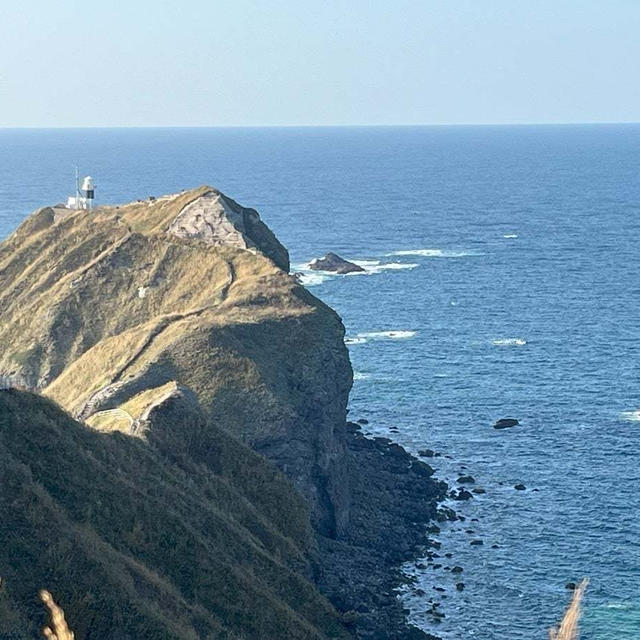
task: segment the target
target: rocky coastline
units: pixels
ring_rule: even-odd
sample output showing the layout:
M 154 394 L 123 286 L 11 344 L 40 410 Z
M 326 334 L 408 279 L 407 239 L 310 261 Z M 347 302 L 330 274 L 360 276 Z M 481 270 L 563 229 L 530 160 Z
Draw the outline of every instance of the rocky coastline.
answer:
M 350 533 L 343 539 L 318 538 L 319 548 L 314 577 L 321 591 L 326 594 L 337 609 L 345 614 L 358 638 L 369 640 L 430 640 L 434 637 L 407 623 L 407 613 L 397 595 L 397 589 L 407 581 L 401 569 L 404 563 L 424 554 L 430 543 L 428 532 L 435 522 L 456 518 L 454 512 L 439 506 L 448 491 L 446 483 L 432 479 L 432 468 L 408 453 L 399 445 L 386 438 L 365 436 L 358 423 L 348 422 L 348 451 L 352 459 L 352 496 Z
M 409 624 L 396 590 L 403 584 L 402 564 L 428 551 L 430 524 L 456 516 L 439 504 L 447 497 L 448 485 L 433 478 L 433 469 L 387 438 L 369 438 L 346 416 L 353 376 L 341 318 L 289 274 L 289 254 L 253 209 L 247 209 L 210 186 L 191 191 L 88 212 L 45 207 L 32 214 L 0 247 L 0 338 L 7 347 L 0 356 L 0 378 L 5 386 L 19 386 L 37 395 L 18 399 L 25 406 L 43 396 L 61 408 L 62 416 L 50 407 L 51 418 L 77 434 L 68 447 L 70 459 L 88 427 L 94 457 L 100 454 L 101 438 L 112 447 L 116 466 L 129 465 L 120 457 L 129 449 L 142 459 L 151 450 L 169 483 L 176 465 L 189 473 L 204 497 L 219 477 L 241 496 L 221 515 L 229 532 L 248 528 L 245 535 L 269 555 L 269 563 L 248 564 L 246 569 L 266 574 L 265 593 L 290 626 L 285 637 L 336 638 L 350 636 L 365 640 L 408 640 L 432 637 Z M 200 633 L 192 611 L 219 596 L 219 585 L 202 586 L 194 596 L 193 585 L 178 572 L 168 578 L 173 605 L 194 629 L 166 637 L 190 638 Z M 106 521 L 99 534 L 122 546 L 135 564 L 154 557 L 148 571 L 167 572 L 164 554 L 136 547 L 147 523 L 140 523 L 116 501 L 113 509 L 136 530 L 124 542 Z M 229 625 L 231 637 L 272 638 L 276 617 L 260 610 L 248 636 L 246 619 L 209 620 L 206 625 Z M 185 527 L 207 547 L 206 562 L 215 567 L 220 557 L 210 529 L 200 529 L 198 514 L 185 510 L 182 521 L 162 534 L 172 538 Z M 311 580 L 316 590 L 301 604 L 272 571 L 282 557 L 297 581 Z M 26 527 L 35 540 L 26 539 L 25 557 L 38 557 L 45 575 L 56 575 L 56 565 L 35 543 L 39 532 Z M 55 462 L 55 446 L 46 422 L 32 438 L 50 466 Z M 96 528 L 99 512 L 91 503 L 69 516 L 76 527 Z M 17 468 L 36 465 L 15 442 L 3 453 L 1 438 L 0 451 Z M 58 487 L 77 483 L 72 466 L 62 468 L 47 500 L 58 505 Z M 140 616 L 132 614 L 113 631 L 119 638 L 139 634 Z M 116 607 L 131 607 L 143 594 L 115 591 L 108 594 Z M 18 419 L 0 425 L 12 439 L 21 427 Z M 193 562 L 186 547 L 171 569 Z M 14 562 L 5 572 L 19 576 L 23 565 Z M 289 522 L 296 522 L 296 539 L 287 541 Z M 72 602 L 83 602 L 85 591 L 68 594 Z M 238 597 L 253 588 L 243 577 Z M 296 505 L 294 513 L 282 513 L 283 503 Z M 0 567 L 13 561 L 0 555 Z M 59 575 L 59 590 L 69 588 Z M 260 467 L 259 477 L 248 470 Z M 69 504 L 85 496 L 79 492 Z

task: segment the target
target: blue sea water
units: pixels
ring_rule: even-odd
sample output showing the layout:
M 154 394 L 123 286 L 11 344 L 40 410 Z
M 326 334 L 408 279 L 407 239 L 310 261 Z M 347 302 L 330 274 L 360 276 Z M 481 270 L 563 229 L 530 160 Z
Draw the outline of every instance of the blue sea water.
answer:
M 583 628 L 584 640 L 620 640 L 640 638 L 640 471 L 637 464 L 640 429 L 640 126 L 635 125 L 561 126 L 254 129 L 0 130 L 0 237 L 6 236 L 33 208 L 62 201 L 72 192 L 74 164 L 96 179 L 98 200 L 113 203 L 173 192 L 205 183 L 215 185 L 245 205 L 255 207 L 289 249 L 297 268 L 330 249 L 366 265 L 366 275 L 322 276 L 304 271 L 310 289 L 339 312 L 345 322 L 356 378 L 351 400 L 351 417 L 369 419 L 369 432 L 392 437 L 414 451 L 428 446 L 444 454 L 431 460 L 439 476 L 454 483 L 460 472 L 470 473 L 487 493 L 455 506 L 468 520 L 442 528 L 440 553 L 455 554 L 443 563 L 465 568 L 458 578 L 443 570 L 414 571 L 427 596 L 407 595 L 415 621 L 447 638 L 531 640 L 546 638 L 546 629 L 560 616 L 568 597 L 564 583 L 590 576 Z M 426 613 L 429 597 L 438 600 L 447 618 L 436 626 Z M 514 416 L 521 426 L 501 432 L 490 427 L 497 418 Z M 460 579 L 467 585 L 462 593 L 453 587 Z M 525 483 L 526 491 L 514 491 L 515 483 Z M 482 547 L 468 544 L 479 537 Z

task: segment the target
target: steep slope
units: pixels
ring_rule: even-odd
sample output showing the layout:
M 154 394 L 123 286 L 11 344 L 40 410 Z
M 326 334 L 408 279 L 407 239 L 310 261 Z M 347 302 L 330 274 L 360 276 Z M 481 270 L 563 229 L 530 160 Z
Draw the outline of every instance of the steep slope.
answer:
M 52 591 L 63 607 L 78 640 L 128 638 L 344 638 L 346 632 L 334 611 L 305 578 L 310 543 L 308 513 L 301 498 L 269 463 L 217 428 L 209 436 L 216 449 L 209 452 L 207 465 L 199 464 L 183 452 L 156 450 L 138 439 L 118 433 L 101 434 L 74 421 L 52 402 L 24 391 L 0 391 L 0 573 L 4 580 L 0 600 L 0 636 L 32 639 L 45 621 L 34 595 L 43 586 Z M 182 431 L 185 425 L 205 427 L 204 419 L 190 401 L 175 395 L 159 405 L 148 417 L 152 431 Z
M 24 542 L 14 536 L 0 569 L 16 585 L 25 574 L 25 586 L 15 586 L 0 601 L 5 620 L 30 618 L 19 603 L 42 587 L 56 589 L 65 608 L 71 605 L 76 625 L 96 607 L 108 617 L 125 607 L 124 629 L 136 637 L 249 637 L 256 638 L 339 637 L 344 631 L 333 611 L 304 578 L 308 576 L 349 620 L 358 639 L 410 640 L 427 637 L 408 625 L 395 591 L 401 579 L 399 566 L 426 543 L 426 524 L 434 518 L 447 486 L 431 479 L 432 470 L 389 441 L 367 439 L 345 420 L 352 375 L 341 319 L 290 276 L 288 253 L 253 210 L 245 209 L 210 186 L 191 191 L 88 212 L 46 207 L 35 212 L 0 248 L 0 386 L 22 387 L 49 396 L 79 421 L 32 397 L 35 415 L 15 408 L 5 436 L 6 495 L 0 497 L 0 520 L 6 517 L 7 534 L 24 533 Z M 312 534 L 291 486 L 247 446 L 273 461 L 302 494 L 309 509 Z M 15 425 L 30 435 L 22 446 Z M 76 591 L 62 574 L 67 572 L 81 587 Z M 176 635 L 174 619 L 187 635 Z M 243 621 L 248 612 L 256 622 Z
M 0 248 L 0 339 L 7 347 L 0 355 L 0 375 L 50 396 L 77 417 L 103 429 L 132 432 L 140 415 L 131 415 L 132 406 L 141 413 L 155 400 L 149 389 L 164 394 L 168 385 L 176 384 L 193 391 L 211 424 L 220 425 L 277 463 L 312 502 L 316 523 L 329 536 L 346 530 L 349 500 L 345 476 L 344 422 L 352 375 L 339 317 L 300 286 L 288 272 L 288 253 L 253 210 L 244 208 L 209 186 L 191 191 L 118 207 L 103 207 L 92 212 L 45 208 L 32 215 Z M 199 448 L 206 451 L 211 445 L 206 428 L 200 434 Z

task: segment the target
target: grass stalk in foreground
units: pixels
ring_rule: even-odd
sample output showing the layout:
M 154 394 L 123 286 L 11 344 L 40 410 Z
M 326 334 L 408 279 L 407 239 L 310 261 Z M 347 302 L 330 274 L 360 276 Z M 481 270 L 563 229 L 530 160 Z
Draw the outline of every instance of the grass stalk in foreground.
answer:
M 578 585 L 574 591 L 572 599 L 563 619 L 557 629 L 550 629 L 549 634 L 550 640 L 579 640 L 579 621 L 581 613 L 581 602 L 585 591 L 589 581 L 586 577 Z
M 49 625 L 43 629 L 43 635 L 50 640 L 74 640 L 74 634 L 69 628 L 66 622 L 63 609 L 57 605 L 49 591 L 43 590 L 40 593 L 40 598 L 49 611 L 50 617 Z

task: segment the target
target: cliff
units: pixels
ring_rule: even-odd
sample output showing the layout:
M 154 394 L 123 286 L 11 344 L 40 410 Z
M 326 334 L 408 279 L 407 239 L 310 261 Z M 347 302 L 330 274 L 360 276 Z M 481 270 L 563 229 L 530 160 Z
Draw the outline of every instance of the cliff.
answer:
M 18 530 L 25 539 L 0 551 L 0 574 L 10 586 L 4 600 L 15 629 L 36 613 L 23 604 L 40 587 L 53 590 L 81 638 L 92 637 L 94 627 L 108 637 L 106 619 L 125 637 L 322 638 L 354 633 L 360 638 L 393 639 L 427 637 L 407 626 L 394 590 L 400 580 L 399 566 L 426 543 L 425 524 L 434 519 L 446 486 L 431 479 L 432 470 L 389 441 L 366 439 L 346 418 L 352 375 L 341 319 L 290 276 L 288 252 L 255 213 L 209 186 L 187 192 L 88 212 L 46 207 L 33 213 L 0 248 L 0 385 L 24 388 L 24 392 L 1 391 L 0 421 L 7 492 L 0 503 L 7 534 Z M 112 614 L 121 607 L 132 615 L 113 620 Z M 84 616 L 97 620 L 77 631 Z M 319 593 L 319 589 L 345 617 L 341 617 Z
M 78 418 L 104 431 L 118 430 L 144 437 L 140 419 L 147 408 L 173 384 L 192 390 L 211 425 L 219 425 L 277 463 L 312 502 L 317 523 L 329 536 L 344 530 L 348 517 L 348 497 L 343 477 L 345 449 L 343 432 L 352 374 L 339 317 L 300 286 L 288 272 L 288 253 L 253 210 L 244 208 L 208 186 L 193 191 L 118 207 L 104 207 L 92 212 L 44 208 L 36 212 L 0 248 L 0 341 L 7 347 L 0 355 L 0 374 L 52 398 Z M 206 452 L 211 446 L 206 429 L 198 434 L 197 449 Z M 190 434 L 172 434 L 177 447 Z

